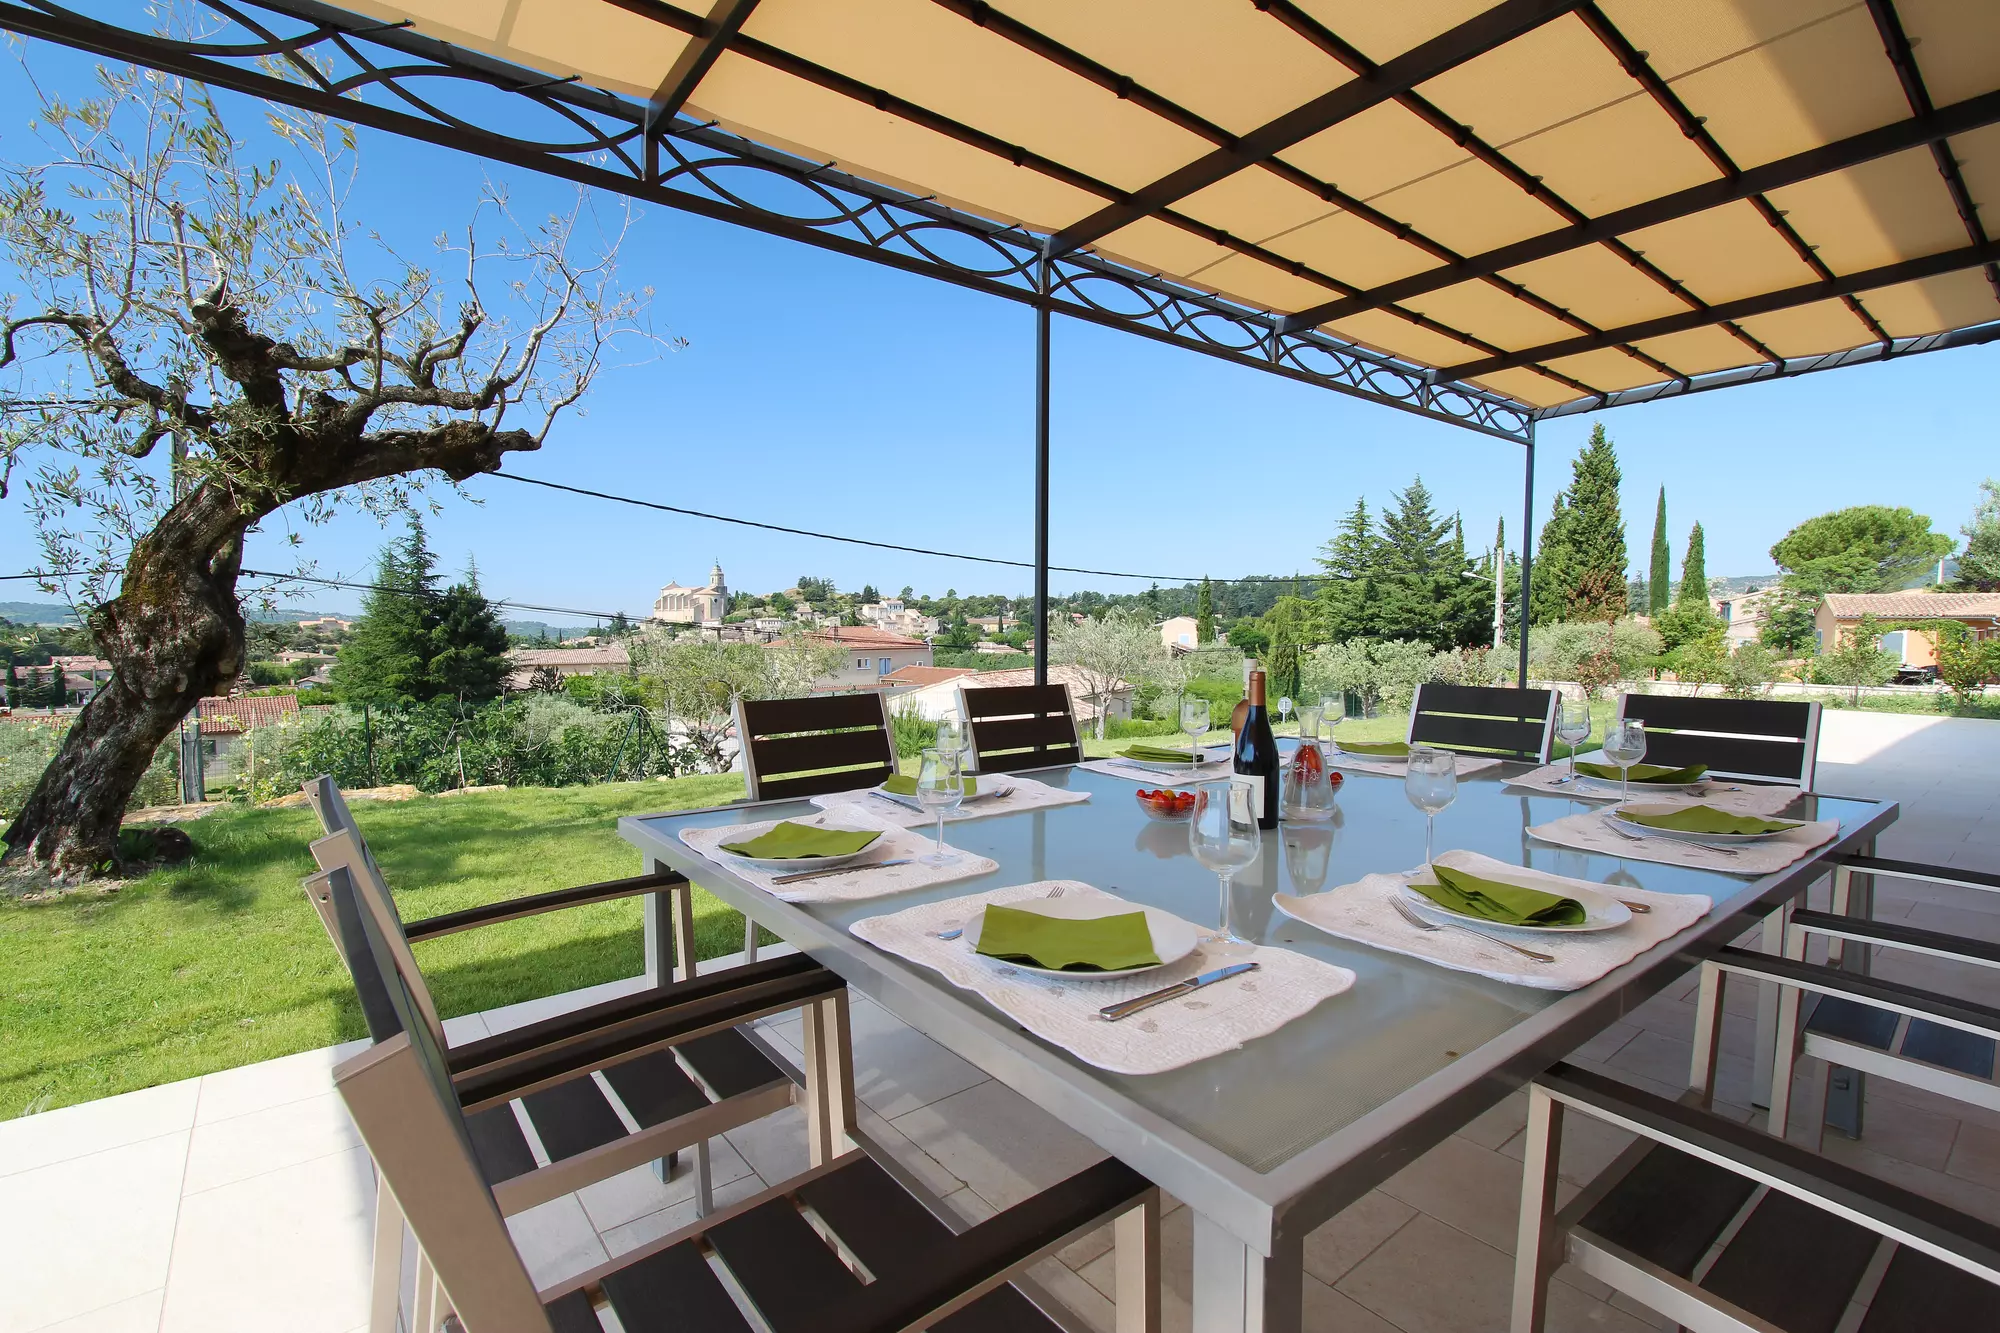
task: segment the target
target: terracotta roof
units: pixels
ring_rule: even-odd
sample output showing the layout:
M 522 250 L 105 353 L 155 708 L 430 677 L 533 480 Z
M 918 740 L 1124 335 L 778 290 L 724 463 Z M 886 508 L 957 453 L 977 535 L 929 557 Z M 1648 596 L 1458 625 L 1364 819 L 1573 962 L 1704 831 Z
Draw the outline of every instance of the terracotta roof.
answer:
M 621 643 L 601 646 L 573 649 L 515 649 L 508 652 L 508 661 L 513 667 L 530 669 L 541 666 L 572 667 L 626 667 L 630 665 L 629 653 Z
M 1826 594 L 1823 600 L 1836 619 L 1858 618 L 1863 615 L 1912 619 L 1933 618 L 2000 617 L 2000 593 L 1940 593 L 1900 592 L 1879 594 Z
M 884 683 L 925 686 L 979 673 L 970 668 L 953 668 L 917 665 L 909 665 L 900 668 L 881 678 Z
M 299 714 L 298 698 L 293 694 L 201 698 L 198 702 L 199 729 L 202 735 L 234 735 L 250 729 L 276 724 Z
M 924 641 L 866 626 L 837 626 L 814 632 L 813 637 L 844 646 L 856 646 L 872 648 L 905 648 L 920 649 L 930 647 Z
M 966 688 L 983 688 L 1034 684 L 1034 670 L 1031 666 L 974 673 L 977 678 L 963 682 Z M 1083 672 L 1074 666 L 1056 664 L 1049 667 L 1049 681 L 1069 685 L 1073 698 L 1080 704 L 1088 688 Z M 1114 693 L 1131 689 L 1130 684 L 1121 680 L 1111 686 Z

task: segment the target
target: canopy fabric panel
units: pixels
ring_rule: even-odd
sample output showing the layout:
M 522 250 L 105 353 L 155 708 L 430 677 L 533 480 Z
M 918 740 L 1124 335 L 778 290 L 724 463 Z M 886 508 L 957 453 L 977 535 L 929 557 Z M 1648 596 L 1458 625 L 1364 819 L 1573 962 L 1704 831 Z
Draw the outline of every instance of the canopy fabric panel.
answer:
M 1050 254 L 1091 253 L 1267 313 L 1277 336 L 1312 329 L 1546 414 L 1784 370 L 1790 360 L 1898 353 L 1907 341 L 2000 325 L 2000 250 L 1991 211 L 2000 192 L 2000 5 L 1991 0 L 1266 0 L 681 0 L 351 0 L 343 7 L 539 72 L 600 88 L 1049 239 Z

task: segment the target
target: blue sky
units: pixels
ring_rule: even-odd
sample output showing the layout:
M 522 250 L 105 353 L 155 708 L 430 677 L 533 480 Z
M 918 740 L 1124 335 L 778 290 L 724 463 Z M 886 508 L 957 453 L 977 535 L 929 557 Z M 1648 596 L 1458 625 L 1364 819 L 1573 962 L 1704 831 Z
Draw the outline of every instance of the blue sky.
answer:
M 655 323 L 690 344 L 647 365 L 610 372 L 538 455 L 511 455 L 506 470 L 670 503 L 859 536 L 1023 559 L 1032 556 L 1033 323 L 1025 307 L 702 218 L 649 207 L 626 245 L 626 280 L 656 287 Z M 1053 345 L 1054 563 L 1191 576 L 1311 570 L 1315 551 L 1359 493 L 1376 506 L 1420 472 L 1444 509 L 1461 511 L 1476 543 L 1505 515 L 1510 546 L 1518 543 L 1522 456 L 1517 446 L 1106 329 L 1057 318 Z M 1620 450 L 1630 547 L 1643 560 L 1657 487 L 1666 484 L 1677 568 L 1689 523 L 1703 522 L 1711 574 L 1768 572 L 1768 547 L 1802 518 L 1858 502 L 1909 505 L 1954 535 L 1973 507 L 1978 480 L 2000 470 L 2000 429 L 1979 386 L 2000 382 L 2000 345 L 1618 409 L 1601 417 Z M 477 478 L 462 499 L 439 487 L 432 543 L 450 569 L 476 557 L 488 595 L 561 606 L 642 612 L 664 581 L 699 582 L 719 558 L 733 586 L 767 591 L 814 573 L 845 587 L 1026 593 L 1030 573 L 779 536 Z M 527 216 L 565 205 L 569 186 L 365 130 L 355 217 L 409 248 L 461 220 L 483 177 L 504 181 Z M 304 554 L 328 577 L 366 577 L 384 530 L 354 512 L 305 532 Z M 1595 418 L 1581 415 L 1542 425 L 1535 501 L 1538 528 Z M 15 498 L 0 503 L 0 573 L 31 569 L 37 554 Z M 17 82 L 0 96 L 0 158 L 32 156 Z M 286 569 L 282 518 L 253 535 L 247 565 Z M 36 48 L 34 66 L 80 94 L 75 59 Z M 1143 589 L 1144 583 L 1057 574 L 1055 588 Z M 323 593 L 294 600 L 331 609 L 355 605 L 355 594 Z M 254 125 L 249 103 L 227 102 L 240 133 Z M 0 586 L 0 600 L 41 597 L 18 582 Z

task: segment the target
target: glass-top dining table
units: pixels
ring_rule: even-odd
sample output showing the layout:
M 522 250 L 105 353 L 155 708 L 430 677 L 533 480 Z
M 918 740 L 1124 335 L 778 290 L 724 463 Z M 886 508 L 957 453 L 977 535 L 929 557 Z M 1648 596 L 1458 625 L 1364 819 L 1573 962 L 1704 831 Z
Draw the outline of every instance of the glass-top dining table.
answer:
M 620 819 L 619 831 L 654 868 L 676 870 L 819 961 L 907 1023 L 1021 1094 L 1188 1204 L 1194 1215 L 1194 1326 L 1198 1333 L 1289 1333 L 1299 1327 L 1305 1235 L 1826 874 L 1829 854 L 1865 851 L 1898 814 L 1894 803 L 1804 794 L 1783 812 L 1790 817 L 1840 821 L 1839 835 L 1780 872 L 1756 879 L 1542 844 L 1526 830 L 1589 805 L 1504 786 L 1517 764 L 1461 778 L 1457 800 L 1437 817 L 1437 845 L 1611 886 L 1710 896 L 1713 908 L 1694 925 L 1581 989 L 1562 993 L 1516 986 L 1326 935 L 1275 910 L 1271 895 L 1334 892 L 1369 873 L 1402 870 L 1423 861 L 1424 825 L 1398 778 L 1348 771 L 1332 822 L 1283 825 L 1265 834 L 1261 857 L 1236 879 L 1230 924 L 1248 941 L 1303 952 L 1354 971 L 1356 984 L 1281 1028 L 1232 1051 L 1165 1073 L 1131 1077 L 1100 1070 L 1029 1033 L 996 1008 L 930 970 L 863 943 L 848 932 L 855 921 L 930 901 L 1048 879 L 1076 880 L 1208 926 L 1219 919 L 1218 880 L 1189 854 L 1185 824 L 1151 821 L 1135 799 L 1137 783 L 1077 766 L 1032 771 L 1035 780 L 1091 796 L 1080 803 L 950 822 L 948 843 L 998 863 L 988 874 L 860 902 L 784 903 L 681 842 L 681 830 L 822 813 L 807 801 L 749 803 Z M 648 959 L 665 958 L 664 911 L 648 910 Z

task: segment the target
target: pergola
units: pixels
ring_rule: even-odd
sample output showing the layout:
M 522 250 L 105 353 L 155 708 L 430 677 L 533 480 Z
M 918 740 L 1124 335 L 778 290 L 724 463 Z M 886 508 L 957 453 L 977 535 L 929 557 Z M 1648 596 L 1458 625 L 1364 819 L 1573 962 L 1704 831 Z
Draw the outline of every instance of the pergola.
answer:
M 1036 627 L 1047 645 L 1050 317 L 1059 312 L 1518 443 L 1525 449 L 1522 615 L 1530 586 L 1535 424 L 1548 418 L 2000 338 L 2000 250 L 1980 214 L 2000 193 L 2000 5 L 1987 0 L 1248 0 L 715 0 L 705 14 L 652 0 L 202 0 L 213 24 L 189 38 L 133 27 L 137 5 L 0 1 L 0 27 L 898 267 L 1032 306 L 1036 312 Z

